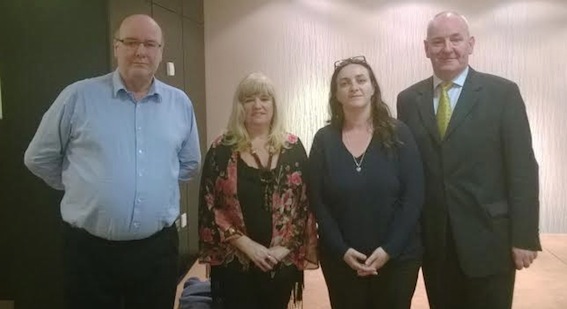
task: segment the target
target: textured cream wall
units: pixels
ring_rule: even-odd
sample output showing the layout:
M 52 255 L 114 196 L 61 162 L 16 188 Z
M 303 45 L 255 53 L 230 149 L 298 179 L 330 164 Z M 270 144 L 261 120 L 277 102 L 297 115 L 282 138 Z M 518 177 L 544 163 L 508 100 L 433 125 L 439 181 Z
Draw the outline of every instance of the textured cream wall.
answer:
M 236 84 L 246 73 L 261 70 L 274 80 L 286 114 L 288 130 L 299 135 L 309 150 L 313 134 L 328 120 L 327 103 L 330 79 L 335 60 L 357 55 L 365 55 L 374 69 L 387 102 L 395 115 L 395 100 L 397 93 L 415 82 L 431 75 L 430 64 L 423 51 L 426 22 L 437 12 L 448 9 L 458 10 L 469 18 L 472 33 L 476 38 L 476 47 L 470 63 L 475 69 L 503 76 L 517 82 L 525 99 L 534 137 L 534 147 L 540 167 L 541 215 L 541 230 L 545 232 L 567 232 L 567 211 L 564 206 L 567 199 L 567 166 L 562 159 L 567 153 L 567 135 L 565 126 L 561 124 L 567 116 L 567 104 L 563 100 L 567 78 L 567 0 L 518 1 L 510 0 L 397 1 L 315 0 L 286 0 L 276 1 L 254 0 L 205 0 L 205 43 L 206 65 L 207 129 L 208 142 L 222 132 L 227 121 Z

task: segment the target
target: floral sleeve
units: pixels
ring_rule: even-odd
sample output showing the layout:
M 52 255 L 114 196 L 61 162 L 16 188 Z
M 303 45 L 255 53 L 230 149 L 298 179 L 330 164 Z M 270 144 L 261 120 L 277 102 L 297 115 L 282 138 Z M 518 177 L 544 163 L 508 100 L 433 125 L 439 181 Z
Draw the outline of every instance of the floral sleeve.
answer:
M 215 192 L 214 181 L 216 173 L 214 155 L 215 149 L 213 144 L 206 154 L 202 171 L 199 195 L 198 223 L 199 239 L 199 249 L 200 261 L 205 263 L 210 262 L 211 259 L 214 259 L 216 245 L 220 240 L 219 228 L 216 226 L 213 209 L 215 204 Z
M 226 158 L 230 157 L 229 149 L 221 144 L 222 138 L 220 136 L 212 145 L 206 155 L 201 178 L 201 182 L 199 194 L 199 224 L 200 254 L 202 262 L 221 261 L 225 258 L 228 252 L 233 250 L 232 246 L 227 246 L 222 244 L 245 233 L 242 218 L 236 197 L 236 171 L 233 164 L 229 164 L 226 168 L 219 167 L 218 157 L 222 157 L 221 152 L 226 149 Z
M 317 265 L 316 249 L 317 241 L 314 217 L 311 213 L 308 206 L 306 176 L 307 168 L 307 156 L 304 148 L 300 140 L 295 136 L 290 134 L 287 139 L 290 144 L 290 148 L 283 151 L 282 154 L 285 158 L 279 179 L 278 191 L 276 190 L 274 205 L 278 207 L 274 211 L 274 215 L 273 219 L 274 225 L 274 235 L 273 244 L 283 246 L 287 248 L 292 252 L 289 257 L 290 261 L 303 264 L 307 262 Z

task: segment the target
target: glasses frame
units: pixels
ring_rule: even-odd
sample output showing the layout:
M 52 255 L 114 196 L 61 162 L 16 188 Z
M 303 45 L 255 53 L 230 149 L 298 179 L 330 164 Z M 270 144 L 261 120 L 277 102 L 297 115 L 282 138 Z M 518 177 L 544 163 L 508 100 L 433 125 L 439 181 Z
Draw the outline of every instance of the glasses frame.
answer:
M 334 67 L 335 69 L 339 67 L 343 66 L 347 64 L 356 63 L 367 63 L 366 59 L 364 55 L 358 55 L 360 56 L 356 56 L 339 60 L 338 60 L 334 62 Z
M 141 41 L 134 39 L 130 39 L 128 38 L 124 39 L 114 38 L 114 39 L 122 44 L 127 48 L 131 49 L 135 49 L 139 48 L 140 45 L 142 45 L 147 49 L 158 49 L 162 47 L 162 44 L 154 41 Z M 154 43 L 158 45 L 153 46 Z

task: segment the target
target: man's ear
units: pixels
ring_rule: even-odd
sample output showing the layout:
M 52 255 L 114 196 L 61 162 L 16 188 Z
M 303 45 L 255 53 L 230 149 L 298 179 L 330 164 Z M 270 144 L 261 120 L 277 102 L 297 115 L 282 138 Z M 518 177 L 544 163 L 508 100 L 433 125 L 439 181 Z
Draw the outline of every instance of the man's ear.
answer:
M 424 46 L 424 50 L 427 58 L 430 58 L 429 49 L 428 41 L 426 40 L 423 41 Z
M 475 37 L 473 36 L 471 36 L 468 41 L 469 45 L 469 55 L 473 53 L 475 42 Z

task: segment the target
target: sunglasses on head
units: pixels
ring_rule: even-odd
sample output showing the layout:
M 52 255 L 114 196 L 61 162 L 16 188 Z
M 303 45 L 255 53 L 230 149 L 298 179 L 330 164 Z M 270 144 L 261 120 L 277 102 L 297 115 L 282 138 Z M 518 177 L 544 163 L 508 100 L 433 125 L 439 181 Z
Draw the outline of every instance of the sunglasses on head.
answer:
M 340 60 L 335 61 L 334 66 L 335 69 L 339 67 L 343 66 L 347 64 L 354 63 L 366 63 L 366 59 L 365 56 L 361 55 L 360 56 L 356 56 Z

